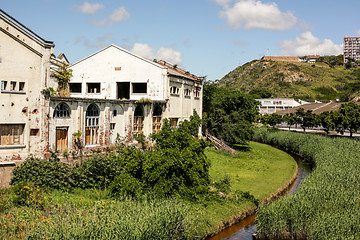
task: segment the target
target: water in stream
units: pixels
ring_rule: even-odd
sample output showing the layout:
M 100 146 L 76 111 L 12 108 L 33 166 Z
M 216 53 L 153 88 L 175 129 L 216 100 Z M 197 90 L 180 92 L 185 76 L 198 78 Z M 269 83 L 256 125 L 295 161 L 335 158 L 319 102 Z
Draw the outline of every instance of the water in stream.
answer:
M 256 214 L 248 217 L 236 224 L 224 230 L 218 234 L 212 237 L 208 238 L 208 240 L 251 240 L 253 235 L 257 230 L 255 222 Z M 298 170 L 297 177 L 294 183 L 290 187 L 288 191 L 283 196 L 296 192 L 300 184 L 306 177 L 311 171 L 311 167 L 302 163 L 300 159 L 296 156 L 293 156 L 296 161 L 297 161 L 298 165 Z

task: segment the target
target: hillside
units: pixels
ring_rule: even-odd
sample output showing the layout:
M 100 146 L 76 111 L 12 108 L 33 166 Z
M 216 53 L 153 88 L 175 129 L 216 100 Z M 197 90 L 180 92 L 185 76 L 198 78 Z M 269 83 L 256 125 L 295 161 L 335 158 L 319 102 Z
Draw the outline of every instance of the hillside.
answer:
M 338 98 L 344 101 L 360 96 L 360 68 L 347 70 L 342 67 L 330 68 L 326 63 L 318 63 L 314 64 L 295 62 L 279 62 L 268 60 L 255 60 L 236 68 L 225 76 L 219 82 L 220 86 L 235 89 L 246 92 L 256 89 L 265 89 L 271 92 L 272 97 L 278 97 L 299 98 L 305 100 L 334 100 Z

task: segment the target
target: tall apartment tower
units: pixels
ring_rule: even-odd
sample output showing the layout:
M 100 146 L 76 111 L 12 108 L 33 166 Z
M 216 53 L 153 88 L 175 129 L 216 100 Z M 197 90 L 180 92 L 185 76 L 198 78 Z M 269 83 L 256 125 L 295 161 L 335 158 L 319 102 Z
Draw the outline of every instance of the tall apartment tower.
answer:
M 343 51 L 344 59 L 344 65 L 348 60 L 346 59 L 350 58 L 354 59 L 356 61 L 360 61 L 360 37 L 353 37 L 345 36 L 344 39 L 344 53 Z

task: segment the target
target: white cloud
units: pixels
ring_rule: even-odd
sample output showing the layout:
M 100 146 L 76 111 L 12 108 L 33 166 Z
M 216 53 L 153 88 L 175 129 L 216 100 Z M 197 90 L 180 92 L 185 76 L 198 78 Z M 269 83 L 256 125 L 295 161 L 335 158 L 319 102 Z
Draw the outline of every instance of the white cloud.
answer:
M 154 56 L 153 52 L 154 48 L 150 47 L 148 44 L 136 43 L 135 43 L 133 47 L 129 50 L 132 52 L 136 54 L 145 58 L 152 59 Z
M 247 44 L 247 42 L 245 41 L 238 40 L 234 40 L 233 42 L 235 45 L 242 46 Z
M 171 48 L 163 47 L 162 47 L 157 51 L 156 56 L 156 58 L 159 59 L 164 60 L 172 64 L 181 64 L 183 60 L 182 61 L 182 56 L 181 52 L 175 50 Z
M 342 53 L 343 48 L 342 44 L 336 44 L 332 41 L 328 39 L 322 40 L 316 37 L 310 32 L 304 32 L 301 36 L 297 36 L 295 41 L 288 40 L 280 42 L 279 45 L 282 50 L 281 55 L 285 55 L 298 56 L 315 54 L 322 55 L 337 55 Z
M 113 21 L 125 21 L 129 19 L 130 18 L 130 14 L 126 11 L 125 7 L 121 7 L 117 9 L 110 15 L 109 19 L 110 18 Z
M 235 31 L 236 30 L 243 27 L 246 29 L 264 29 L 277 31 L 281 31 L 285 30 L 290 29 L 296 25 L 297 19 L 291 12 L 281 12 L 278 7 L 276 3 L 263 3 L 259 0 L 241 0 L 237 2 L 231 7 L 225 5 L 223 10 L 220 13 L 220 17 L 226 19 L 228 25 L 232 27 Z
M 183 61 L 181 52 L 177 51 L 172 48 L 166 47 L 161 47 L 157 50 L 159 51 L 154 52 L 154 48 L 150 46 L 147 44 L 139 43 L 135 43 L 131 49 L 129 50 L 132 52 L 140 56 L 150 59 L 154 59 L 163 60 L 172 64 L 181 64 Z
M 357 32 L 358 35 L 360 35 L 360 28 Z
M 82 13 L 87 14 L 93 14 L 100 10 L 104 8 L 104 5 L 99 3 L 95 3 L 93 4 L 88 2 L 84 2 L 84 4 L 78 7 Z

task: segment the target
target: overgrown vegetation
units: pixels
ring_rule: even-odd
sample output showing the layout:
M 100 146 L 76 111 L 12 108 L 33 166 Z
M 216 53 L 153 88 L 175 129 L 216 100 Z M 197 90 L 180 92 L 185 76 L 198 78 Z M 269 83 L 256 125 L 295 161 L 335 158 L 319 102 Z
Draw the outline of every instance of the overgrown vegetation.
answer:
M 122 143 L 115 152 L 100 154 L 93 158 L 87 159 L 79 166 L 72 167 L 62 164 L 54 153 L 51 160 L 29 159 L 25 165 L 16 168 L 11 189 L 0 189 L 0 239 L 7 239 L 170 239 L 192 239 L 214 233 L 227 219 L 231 219 L 249 207 L 255 208 L 262 198 L 284 184 L 293 173 L 294 161 L 285 154 L 283 159 L 279 150 L 260 144 L 250 143 L 250 147 L 254 149 L 235 156 L 205 148 L 206 144 L 197 138 L 200 119 L 195 115 L 191 120 L 183 122 L 179 128 L 170 128 L 169 123 L 165 122 L 163 128 L 159 134 L 152 136 L 157 142 L 151 149 L 140 146 L 125 147 Z M 268 181 L 270 175 L 280 176 Z M 211 172 L 210 160 L 214 162 Z
M 359 141 L 345 138 L 332 138 L 324 136 L 281 131 L 270 131 L 265 128 L 260 128 L 255 131 L 254 140 L 272 145 L 289 152 L 297 153 L 309 161 L 313 162 L 316 166 L 312 173 L 304 180 L 297 193 L 264 207 L 260 209 L 258 216 L 258 233 L 262 238 L 282 239 L 360 239 L 360 217 L 359 219 L 360 206 L 358 202 L 360 198 L 360 190 L 358 182 L 360 175 L 359 153 L 360 145 Z
M 247 95 L 235 90 L 230 90 L 219 86 L 218 82 L 205 82 L 204 87 L 203 125 L 204 131 L 206 130 L 216 137 L 230 144 L 245 144 L 252 138 L 252 133 L 253 123 L 258 112 L 258 108 L 256 107 L 259 103 L 251 96 Z

